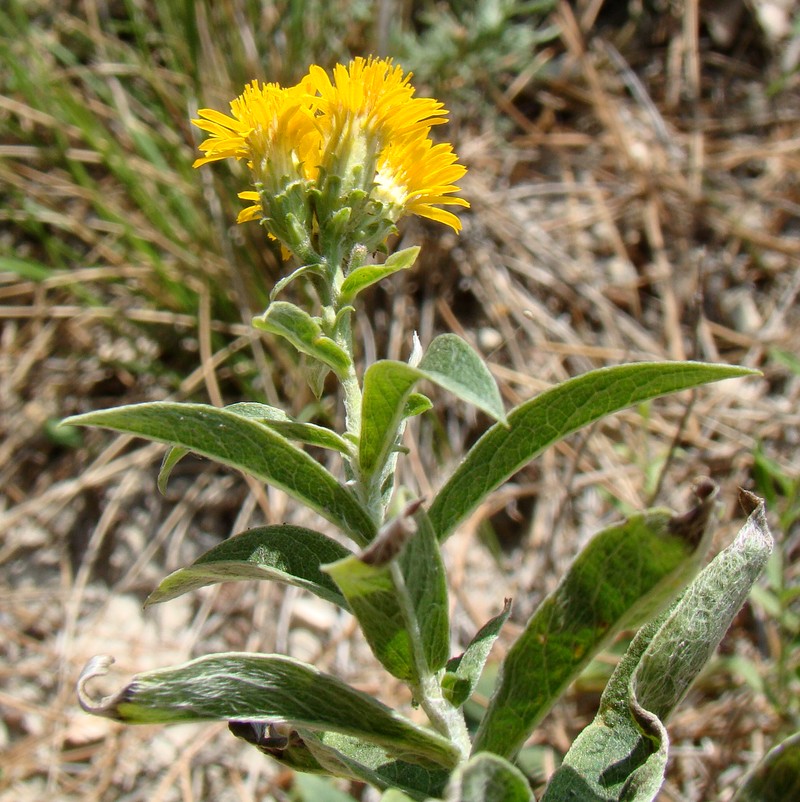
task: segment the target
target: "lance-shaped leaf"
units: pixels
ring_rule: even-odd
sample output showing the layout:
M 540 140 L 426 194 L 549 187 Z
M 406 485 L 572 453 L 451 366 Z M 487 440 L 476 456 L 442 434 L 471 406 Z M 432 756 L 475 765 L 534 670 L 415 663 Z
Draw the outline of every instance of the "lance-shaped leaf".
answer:
M 596 653 L 622 628 L 638 624 L 667 604 L 690 579 L 703 556 L 711 532 L 708 526 L 717 489 L 710 483 L 697 490 L 703 494 L 700 504 L 682 516 L 673 516 L 667 510 L 655 509 L 634 516 L 597 534 L 580 553 L 554 592 L 542 602 L 503 661 L 496 689 L 476 735 L 474 752 L 487 751 L 512 758 L 568 685 Z
M 440 539 L 447 537 L 487 496 L 548 446 L 586 425 L 629 406 L 670 393 L 729 378 L 751 375 L 758 372 L 738 367 L 690 362 L 670 363 L 637 363 L 596 370 L 562 383 L 515 408 L 508 416 L 508 425 L 496 424 L 488 430 L 469 451 L 462 462 L 434 499 L 429 514 Z
M 734 797 L 732 802 L 783 802 L 800 799 L 800 731 L 771 750 L 749 775 Z
M 547 788 L 542 802 L 557 802 L 572 798 L 596 802 L 649 802 L 656 796 L 663 781 L 667 757 L 668 737 L 663 722 L 684 697 L 691 684 L 715 650 L 763 569 L 773 546 L 762 504 L 747 493 L 749 508 L 754 510 L 732 544 L 721 552 L 694 580 L 671 609 L 639 632 L 612 676 L 604 693 L 595 721 L 578 736 Z M 775 798 L 794 799 L 792 794 Z
M 267 427 L 228 411 L 207 405 L 167 402 L 151 402 L 83 414 L 66 419 L 63 424 L 97 426 L 135 435 L 187 449 L 237 469 L 282 489 L 314 510 L 362 544 L 372 539 L 376 529 L 369 514 L 350 491 L 337 482 L 334 476 L 307 454 L 280 435 Z
M 501 613 L 491 619 L 481 627 L 467 647 L 464 653 L 448 661 L 447 670 L 442 679 L 443 693 L 454 706 L 459 707 L 471 696 L 480 678 L 491 649 L 511 611 L 511 599 L 506 599 Z
M 288 525 L 275 525 L 252 529 L 229 538 L 205 553 L 190 565 L 167 576 L 145 602 L 146 606 L 167 601 L 204 586 L 222 582 L 253 579 L 271 580 L 300 587 L 347 610 L 347 603 L 331 578 L 320 570 L 320 566 L 345 557 L 351 553 L 347 548 L 323 534 L 306 528 Z
M 340 303 L 349 304 L 361 291 L 394 273 L 411 267 L 416 259 L 420 249 L 420 246 L 413 246 L 390 255 L 382 265 L 368 265 L 357 267 L 350 272 L 343 282 L 340 291 Z
M 532 792 L 524 775 L 513 765 L 496 755 L 483 753 L 474 756 L 467 762 L 459 766 L 454 772 L 445 797 L 446 802 L 533 802 Z
M 286 339 L 299 351 L 325 364 L 340 376 L 345 376 L 351 367 L 351 360 L 347 353 L 322 331 L 319 322 L 302 309 L 288 302 L 273 301 L 262 315 L 253 319 L 254 327 L 280 336 Z
M 362 422 L 359 443 L 359 462 L 363 473 L 368 476 L 381 468 L 394 444 L 400 422 L 403 418 L 407 401 L 416 382 L 422 379 L 427 379 L 452 393 L 457 397 L 474 405 L 501 422 L 506 421 L 501 397 L 495 381 L 482 359 L 465 341 L 455 335 L 446 334 L 433 339 L 417 368 L 394 360 L 381 360 L 370 366 L 365 374 L 362 404 Z
M 445 665 L 449 652 L 449 624 L 446 579 L 437 540 L 426 515 L 420 509 L 416 515 L 416 532 L 408 519 L 402 517 L 390 523 L 363 554 L 348 557 L 323 568 L 332 576 L 357 618 L 373 652 L 388 671 L 398 678 L 414 683 L 420 680 L 419 659 L 423 660 L 427 672 L 434 673 Z M 396 557 L 399 570 L 399 584 L 390 564 Z
M 280 409 L 269 405 L 253 402 L 241 402 L 225 406 L 225 410 L 268 426 L 288 439 L 336 451 L 348 456 L 353 452 L 346 440 L 330 429 L 312 424 L 297 422 Z M 169 478 L 175 466 L 190 450 L 183 448 L 173 447 L 166 452 L 158 476 L 158 488 L 161 493 L 165 494 Z
M 288 439 L 323 448 L 337 451 L 347 456 L 351 455 L 351 448 L 347 441 L 334 431 L 325 427 L 309 423 L 296 421 L 278 408 L 264 404 L 252 402 L 242 402 L 227 406 L 225 409 L 246 418 L 258 421 L 276 431 Z
M 458 759 L 458 751 L 446 738 L 416 725 L 368 695 L 349 686 L 337 678 L 287 656 L 241 653 L 225 653 L 202 657 L 181 665 L 138 674 L 120 692 L 95 702 L 88 694 L 85 686 L 94 677 L 106 673 L 111 658 L 96 658 L 84 670 L 79 683 L 79 700 L 86 711 L 131 724 L 171 723 L 216 720 L 261 721 L 317 730 L 341 732 L 381 746 L 394 757 L 417 759 L 427 765 L 454 766 Z

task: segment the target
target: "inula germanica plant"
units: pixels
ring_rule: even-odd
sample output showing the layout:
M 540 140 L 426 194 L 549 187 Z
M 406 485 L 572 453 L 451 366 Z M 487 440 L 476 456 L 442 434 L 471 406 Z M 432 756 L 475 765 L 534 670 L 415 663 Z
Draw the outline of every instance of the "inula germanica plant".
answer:
M 413 246 L 376 263 L 401 217 L 417 214 L 459 231 L 460 220 L 450 209 L 469 205 L 455 193 L 465 171 L 449 144 L 434 144 L 431 131 L 447 114 L 438 101 L 416 97 L 408 74 L 387 60 L 357 59 L 329 74 L 315 65 L 297 86 L 252 83 L 230 104 L 230 114 L 203 108 L 194 124 L 208 133 L 197 166 L 229 158 L 245 161 L 253 180 L 240 221 L 258 220 L 283 251 L 288 270 L 253 325 L 300 352 L 310 387 L 320 396 L 331 373 L 341 389 L 345 427 L 341 432 L 295 419 L 279 408 L 246 401 L 222 408 L 192 403 L 147 403 L 79 415 L 67 421 L 146 437 L 168 445 L 159 482 L 188 451 L 208 457 L 279 488 L 322 520 L 318 530 L 289 525 L 263 526 L 237 534 L 163 580 L 147 601 L 156 604 L 211 583 L 254 578 L 296 585 L 353 615 L 383 669 L 404 682 L 428 718 L 427 727 L 311 665 L 281 654 L 223 653 L 136 676 L 114 696 L 93 701 L 86 684 L 106 669 L 111 658 L 95 658 L 78 684 L 81 702 L 88 711 L 130 723 L 224 720 L 236 734 L 293 770 L 357 779 L 385 791 L 385 799 L 530 800 L 529 783 L 513 761 L 528 737 L 578 673 L 622 628 L 641 628 L 606 688 L 596 720 L 579 737 L 545 791 L 544 800 L 651 800 L 662 783 L 669 739 L 663 724 L 723 635 L 765 562 L 771 544 L 760 503 L 747 496 L 749 519 L 734 542 L 700 573 L 715 509 L 715 489 L 709 481 L 697 484 L 695 507 L 681 515 L 659 508 L 644 511 L 595 535 L 551 594 L 534 613 L 501 664 L 496 688 L 477 732 L 469 732 L 462 712 L 511 608 L 499 592 L 496 616 L 484 624 L 464 650 L 451 649 L 447 579 L 440 550 L 442 542 L 495 490 L 548 445 L 617 410 L 675 391 L 750 373 L 738 367 L 685 362 L 631 364 L 597 370 L 564 382 L 508 411 L 488 368 L 466 342 L 450 333 L 410 346 L 410 359 L 359 365 L 352 332 L 371 323 L 357 311 L 362 291 L 395 272 L 412 268 L 419 249 Z M 395 469 L 407 420 L 432 406 L 417 389 L 422 380 L 478 407 L 495 421 L 430 499 L 415 498 L 413 488 L 395 488 Z M 344 474 L 338 477 L 307 453 L 306 445 L 339 452 Z M 286 300 L 290 285 L 301 282 L 313 289 L 313 309 Z

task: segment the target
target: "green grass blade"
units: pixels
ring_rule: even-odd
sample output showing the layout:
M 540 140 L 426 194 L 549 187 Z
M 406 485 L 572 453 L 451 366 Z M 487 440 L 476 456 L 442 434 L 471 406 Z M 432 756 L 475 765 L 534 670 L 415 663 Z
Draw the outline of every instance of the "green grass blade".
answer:
M 508 425 L 497 424 L 490 428 L 472 448 L 433 501 L 429 514 L 440 539 L 446 538 L 488 495 L 547 447 L 586 425 L 632 405 L 674 392 L 725 379 L 756 374 L 758 372 L 739 367 L 690 362 L 638 363 L 599 369 L 559 384 L 513 410 L 508 416 Z

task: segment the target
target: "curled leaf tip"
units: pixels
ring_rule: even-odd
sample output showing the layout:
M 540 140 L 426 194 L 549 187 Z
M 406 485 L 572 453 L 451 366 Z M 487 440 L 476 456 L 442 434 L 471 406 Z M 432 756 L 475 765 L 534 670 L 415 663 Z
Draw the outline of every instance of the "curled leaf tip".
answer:
M 696 504 L 684 514 L 673 516 L 670 521 L 669 527 L 672 533 L 682 538 L 693 547 L 698 547 L 705 537 L 710 535 L 711 527 L 717 507 L 717 498 L 719 490 L 717 484 L 707 477 L 702 477 L 694 481 L 692 490 L 697 500 Z
M 743 488 L 740 488 L 738 498 L 739 503 L 746 515 L 750 515 L 763 505 L 763 500 L 751 492 Z
M 114 662 L 114 658 L 108 655 L 99 655 L 92 658 L 86 665 L 81 673 L 77 685 L 77 693 L 79 702 L 83 710 L 94 715 L 117 719 L 117 706 L 124 696 L 125 689 L 111 695 L 95 699 L 87 691 L 87 684 L 94 678 L 107 675 L 110 667 Z

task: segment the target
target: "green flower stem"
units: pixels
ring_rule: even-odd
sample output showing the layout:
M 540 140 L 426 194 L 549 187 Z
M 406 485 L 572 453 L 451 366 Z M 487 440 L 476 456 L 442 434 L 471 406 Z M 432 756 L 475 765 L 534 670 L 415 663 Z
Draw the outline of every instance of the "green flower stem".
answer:
M 471 742 L 463 714 L 460 709 L 453 706 L 443 695 L 441 685 L 437 677 L 429 668 L 425 658 L 422 637 L 411 599 L 408 593 L 400 566 L 394 559 L 389 565 L 392 576 L 409 635 L 419 683 L 410 687 L 415 699 L 424 710 L 434 728 L 449 739 L 458 749 L 464 760 L 468 760 L 471 750 Z

